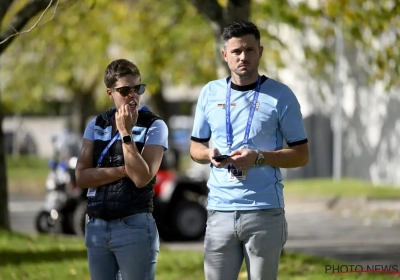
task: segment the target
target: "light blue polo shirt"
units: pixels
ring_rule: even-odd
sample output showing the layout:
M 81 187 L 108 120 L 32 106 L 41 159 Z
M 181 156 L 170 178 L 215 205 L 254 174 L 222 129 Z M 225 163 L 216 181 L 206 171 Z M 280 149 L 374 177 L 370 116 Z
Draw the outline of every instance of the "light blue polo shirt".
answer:
M 144 143 L 144 146 L 153 145 L 159 145 L 164 147 L 164 153 L 168 148 L 168 128 L 164 121 L 160 119 L 155 120 L 149 128 L 146 134 L 142 133 L 137 134 L 135 133 L 133 134 L 133 138 L 135 142 L 139 142 Z M 97 140 L 100 136 L 104 141 L 111 140 L 111 126 L 109 131 L 103 136 L 96 134 L 95 136 L 95 130 L 98 129 L 103 130 L 100 128 L 95 126 L 97 116 L 90 121 L 85 129 L 83 138 L 92 141 L 94 141 L 97 136 Z M 140 106 L 138 110 L 149 111 L 151 110 L 146 106 Z M 118 139 L 121 139 L 121 135 L 119 135 Z M 134 132 L 135 127 L 132 129 Z
M 248 148 L 256 150 L 282 150 L 284 138 L 289 147 L 307 143 L 307 138 L 298 101 L 295 95 L 287 86 L 272 79 L 262 76 L 262 83 L 249 135 Z M 209 192 L 207 209 L 224 211 L 266 209 L 271 208 L 284 208 L 282 176 L 279 168 L 263 165 L 265 166 L 255 166 L 247 171 L 246 179 L 242 181 L 228 181 L 228 168 L 217 168 L 210 166 L 210 176 L 207 184 L 210 191 Z M 204 86 L 200 94 L 197 104 L 191 140 L 204 143 L 212 141 L 212 146 L 218 148 L 221 154 L 228 154 L 226 131 L 225 110 L 227 87 L 227 78 L 211 81 Z M 242 147 L 251 105 L 257 83 L 246 86 L 238 86 L 232 83 L 230 104 L 233 141 L 232 150 L 236 150 Z

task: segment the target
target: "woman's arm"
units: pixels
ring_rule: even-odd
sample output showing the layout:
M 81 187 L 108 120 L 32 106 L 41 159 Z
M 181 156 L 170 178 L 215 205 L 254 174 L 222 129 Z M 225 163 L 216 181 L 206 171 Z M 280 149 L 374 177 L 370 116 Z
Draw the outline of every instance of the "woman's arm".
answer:
M 159 145 L 146 145 L 143 149 L 142 154 L 140 154 L 134 142 L 128 143 L 123 143 L 124 159 L 125 163 L 126 173 L 138 188 L 145 187 L 151 180 L 156 174 L 160 167 L 164 151 L 164 147 Z
M 80 154 L 78 160 L 75 173 L 78 186 L 82 188 L 94 188 L 110 183 L 114 182 L 124 177 L 125 177 L 124 167 L 97 168 L 93 168 L 93 162 L 94 142 L 88 139 L 83 139 L 83 142 Z

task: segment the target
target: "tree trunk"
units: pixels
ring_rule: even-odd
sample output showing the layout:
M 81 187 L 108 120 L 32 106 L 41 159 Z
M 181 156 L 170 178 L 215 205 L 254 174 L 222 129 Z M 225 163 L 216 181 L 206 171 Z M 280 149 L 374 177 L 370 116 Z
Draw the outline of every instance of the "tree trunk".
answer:
M 229 75 L 230 71 L 228 67 L 221 54 L 223 48 L 222 35 L 224 27 L 233 22 L 243 20 L 247 21 L 250 17 L 250 10 L 251 0 L 228 0 L 227 7 L 221 7 L 216 0 L 191 0 L 192 3 L 203 17 L 210 22 L 211 27 L 212 27 L 215 39 L 215 49 L 216 59 L 217 75 L 221 77 Z
M 164 86 L 163 85 L 163 81 L 160 79 L 159 83 L 160 87 L 156 89 L 156 91 L 152 94 L 152 98 L 151 103 L 153 104 L 154 108 L 150 108 L 152 111 L 158 115 L 167 123 L 170 116 L 171 116 L 169 108 L 167 103 L 163 96 L 163 90 Z
M 7 181 L 6 166 L 4 150 L 4 139 L 3 141 L 4 136 L 2 130 L 3 112 L 1 108 L 1 103 L 0 105 L 0 229 L 10 230 L 10 226 L 8 210 L 8 196 Z
M 1 31 L 0 36 L 0 46 L 0 58 L 2 54 L 16 37 L 14 36 L 16 32 L 21 32 L 22 28 L 34 17 L 48 6 L 51 0 L 31 0 L 13 16 L 8 26 Z M 0 97 L 0 229 L 10 230 L 10 226 L 8 208 L 8 196 L 7 181 L 6 166 L 4 150 L 4 137 L 2 129 L 3 112 L 1 106 L 1 95 Z M 8 10 L 12 6 L 13 0 L 0 0 L 0 24 L 2 26 L 4 17 Z M 58 1 L 54 1 L 50 3 L 53 5 Z
M 87 124 L 89 117 L 94 116 L 97 112 L 95 108 L 94 92 L 88 92 L 84 93 L 80 92 L 75 94 L 71 105 L 71 111 L 70 124 L 72 131 L 77 132 L 75 133 L 83 134 Z
M 27 3 L 24 7 L 17 12 L 15 16 L 11 19 L 10 23 L 0 34 L 0 42 L 4 41 L 0 46 L 0 56 L 4 51 L 11 43 L 17 36 L 13 36 L 18 32 L 21 32 L 23 27 L 34 17 L 39 13 L 46 9 L 46 7 L 50 4 L 50 0 L 32 0 Z M 7 0 L 5 1 L 0 1 L 0 25 L 8 8 L 10 8 L 12 1 Z M 50 5 L 55 5 L 58 1 L 52 1 Z
M 225 77 L 230 75 L 230 70 L 222 55 L 223 44 L 222 35 L 223 30 L 217 26 L 216 25 L 214 29 L 213 27 L 215 41 L 214 44 L 216 60 L 216 65 L 218 79 L 219 78 Z

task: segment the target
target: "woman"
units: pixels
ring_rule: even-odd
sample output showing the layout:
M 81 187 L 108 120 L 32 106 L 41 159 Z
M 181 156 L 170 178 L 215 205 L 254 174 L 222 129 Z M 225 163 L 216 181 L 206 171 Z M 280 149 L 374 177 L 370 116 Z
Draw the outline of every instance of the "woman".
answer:
M 164 151 L 167 149 L 168 130 L 164 121 L 144 107 L 139 107 L 140 97 L 145 91 L 145 84 L 141 84 L 141 76 L 138 68 L 131 62 L 124 59 L 119 59 L 109 64 L 105 71 L 104 80 L 109 98 L 114 101 L 115 107 L 98 116 L 89 122 L 84 133 L 83 143 L 76 169 L 77 185 L 83 188 L 88 188 L 88 219 L 85 240 L 85 244 L 88 250 L 89 267 L 92 280 L 109 280 L 119 278 L 133 280 L 154 279 L 156 263 L 159 250 L 159 237 L 155 222 L 152 216 L 155 176 L 160 166 Z

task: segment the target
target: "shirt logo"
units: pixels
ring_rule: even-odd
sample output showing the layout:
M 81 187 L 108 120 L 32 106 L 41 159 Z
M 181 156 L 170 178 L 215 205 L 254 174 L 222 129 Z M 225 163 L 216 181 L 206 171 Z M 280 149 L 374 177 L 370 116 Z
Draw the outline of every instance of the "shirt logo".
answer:
M 260 106 L 260 102 L 258 100 L 256 103 L 255 110 L 257 110 L 257 112 Z M 252 106 L 252 102 L 249 102 L 249 106 L 251 107 Z
M 104 136 L 108 134 L 109 133 L 105 130 L 94 129 L 94 132 L 101 136 Z
M 226 104 L 224 103 L 225 104 L 220 103 L 222 104 L 217 104 L 217 106 L 222 108 L 223 109 L 227 108 L 226 107 Z M 236 105 L 236 103 L 231 103 L 231 107 L 237 106 Z

